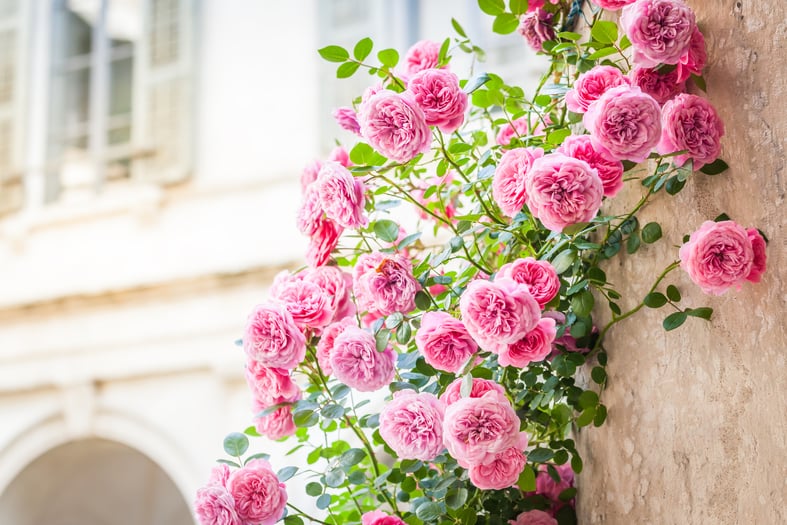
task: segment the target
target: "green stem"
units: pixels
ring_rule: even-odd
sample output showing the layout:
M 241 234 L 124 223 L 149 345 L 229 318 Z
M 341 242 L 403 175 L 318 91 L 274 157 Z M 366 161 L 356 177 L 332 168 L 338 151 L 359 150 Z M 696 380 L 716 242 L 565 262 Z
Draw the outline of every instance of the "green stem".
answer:
M 308 519 L 313 522 L 318 523 L 325 525 L 331 525 L 324 521 L 309 515 L 289 502 L 288 501 L 286 505 L 292 509 L 300 515 Z

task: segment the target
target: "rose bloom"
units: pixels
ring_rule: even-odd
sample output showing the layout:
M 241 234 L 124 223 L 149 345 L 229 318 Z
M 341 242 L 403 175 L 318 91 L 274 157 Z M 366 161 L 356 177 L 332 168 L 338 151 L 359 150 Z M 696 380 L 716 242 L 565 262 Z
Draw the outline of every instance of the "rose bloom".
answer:
M 619 10 L 627 5 L 634 3 L 637 0 L 593 0 L 593 3 L 602 8 L 607 10 L 614 11 Z
M 536 480 L 536 493 L 544 496 L 554 502 L 558 502 L 560 493 L 573 486 L 574 478 L 574 472 L 569 464 L 559 465 L 553 465 L 560 476 L 560 481 L 556 482 L 550 475 L 546 464 L 539 465 L 539 471 Z
M 362 515 L 362 525 L 406 525 L 406 523 L 398 517 L 389 515 L 382 511 L 376 510 L 374 511 L 367 512 Z
M 470 481 L 478 488 L 484 490 L 501 490 L 516 485 L 519 477 L 525 467 L 526 463 L 525 454 L 517 447 L 512 447 L 496 454 L 491 462 L 481 465 L 474 465 L 470 467 L 469 472 Z
M 516 520 L 509 520 L 509 525 L 558 525 L 558 521 L 546 512 L 539 510 L 529 510 L 518 515 Z
M 523 338 L 516 342 L 507 346 L 498 356 L 498 363 L 502 366 L 511 366 L 519 368 L 524 368 L 530 363 L 544 360 L 552 352 L 552 344 L 555 339 L 556 333 L 556 324 L 554 319 L 547 317 L 541 319 L 535 328 L 526 334 Z
M 244 525 L 235 509 L 235 502 L 232 496 L 224 486 L 215 484 L 209 484 L 198 490 L 194 504 L 194 511 L 200 524 L 203 525 Z
M 225 464 L 219 464 L 212 467 L 211 472 L 209 478 L 208 484 L 216 484 L 226 488 L 230 474 L 230 468 Z
M 677 77 L 680 81 L 686 81 L 692 74 L 700 76 L 706 64 L 707 58 L 705 42 L 704 37 L 699 29 L 695 26 L 688 48 L 681 57 L 676 67 Z
M 634 63 L 644 67 L 654 67 L 659 64 L 677 64 L 689 45 L 694 30 L 696 26 L 694 12 L 681 0 L 640 0 L 623 8 L 620 20 L 620 24 L 632 44 Z
M 298 211 L 296 219 L 296 225 L 299 231 L 305 235 L 311 236 L 316 233 L 319 226 L 324 217 L 324 213 L 321 202 L 318 190 L 316 184 L 310 184 L 304 191 L 301 205 Z
M 500 130 L 496 137 L 496 143 L 503 146 L 508 146 L 513 138 L 517 138 L 521 136 L 527 136 L 529 133 L 529 122 L 527 116 L 523 116 L 509 123 L 504 124 L 500 129 Z
M 317 345 L 316 354 L 319 366 L 325 375 L 331 375 L 333 371 L 330 360 L 330 356 L 337 336 L 343 332 L 348 326 L 357 326 L 354 317 L 346 317 L 329 325 L 323 331 Z
M 677 68 L 665 74 L 655 69 L 649 68 L 636 67 L 631 73 L 633 84 L 637 86 L 644 92 L 652 96 L 658 103 L 663 104 L 676 95 L 685 91 L 685 82 L 679 81 Z
M 281 304 L 270 302 L 256 306 L 249 316 L 244 330 L 243 341 L 243 347 L 249 359 L 256 361 L 261 366 L 276 368 L 293 369 L 305 358 L 305 338 L 295 323 L 291 314 Z
M 343 383 L 361 392 L 371 392 L 389 385 L 394 378 L 396 355 L 389 346 L 382 352 L 377 351 L 374 337 L 369 333 L 355 326 L 349 326 L 336 337 L 330 356 L 330 361 L 334 376 Z
M 369 223 L 364 211 L 365 199 L 363 182 L 358 178 L 354 177 L 347 169 L 337 162 L 329 161 L 322 165 L 316 183 L 316 187 L 319 194 L 321 206 L 325 212 L 326 216 L 341 226 L 348 228 L 364 227 Z
M 260 459 L 251 460 L 242 468 L 232 473 L 228 482 L 228 489 L 235 501 L 238 515 L 244 522 L 259 525 L 272 525 L 282 517 L 287 500 L 287 492 L 284 484 L 280 483 L 267 461 Z
M 461 321 L 442 311 L 426 312 L 421 319 L 421 326 L 416 333 L 415 339 L 416 345 L 424 357 L 426 362 L 435 368 L 447 372 L 458 373 L 477 349 L 477 345 Z
M 762 236 L 756 228 L 750 228 L 745 231 L 747 231 L 747 235 L 752 244 L 753 254 L 753 262 L 751 271 L 746 278 L 749 281 L 755 283 L 759 283 L 761 279 L 761 275 L 765 272 L 767 263 L 766 248 L 766 242 Z
M 316 268 L 312 268 L 298 275 L 303 275 L 303 279 L 315 284 L 327 294 L 331 304 L 331 308 L 335 313 L 332 322 L 343 318 L 355 314 L 355 306 L 352 300 L 351 294 L 352 282 L 352 275 L 339 269 L 337 266 L 323 266 Z
M 297 429 L 294 423 L 291 406 L 281 406 L 271 413 L 264 416 L 255 418 L 255 428 L 259 434 L 273 440 L 277 440 L 294 435 Z M 254 410 L 257 414 L 267 408 L 255 403 Z
M 429 69 L 418 72 L 410 79 L 407 86 L 407 90 L 412 96 L 418 106 L 423 110 L 427 125 L 436 126 L 446 133 L 452 133 L 462 124 L 468 100 L 467 94 L 459 86 L 459 81 L 456 75 L 446 70 L 438 69 Z
M 404 163 L 408 162 L 420 153 L 428 151 L 431 143 L 431 134 L 424 114 L 420 107 L 407 95 L 399 94 L 389 90 L 384 90 L 374 95 L 361 105 L 358 117 L 360 123 L 362 136 L 368 141 L 371 146 L 385 156 L 397 162 Z
M 552 40 L 556 37 L 553 25 L 553 20 L 554 14 L 538 8 L 533 11 L 529 11 L 521 20 L 518 30 L 519 34 L 523 36 L 530 47 L 536 51 L 542 51 L 544 42 Z
M 341 128 L 354 134 L 360 136 L 360 126 L 357 119 L 357 115 L 354 109 L 350 107 L 339 107 L 333 111 L 332 115 Z
M 617 160 L 630 160 L 636 162 L 643 162 L 658 142 L 661 134 L 661 109 L 655 99 L 635 86 L 618 86 L 607 91 L 589 107 L 583 118 L 583 124 L 590 133 L 593 144 L 597 150 L 604 152 L 611 158 Z
M 322 166 L 322 162 L 318 160 L 314 160 L 305 167 L 301 175 L 301 181 L 302 191 L 306 190 L 310 184 L 316 181 L 320 170 Z M 351 164 L 349 160 L 349 155 L 344 147 L 339 146 L 333 149 L 326 160 L 333 161 L 340 163 L 343 167 L 349 167 Z
M 519 339 L 536 326 L 540 317 L 540 307 L 525 286 L 521 285 L 510 279 L 502 278 L 493 282 L 482 280 L 471 281 L 460 298 L 460 308 L 462 319 L 467 330 L 480 346 L 491 351 L 498 351 Z
M 614 197 L 623 186 L 623 176 L 624 168 L 621 161 L 609 158 L 605 153 L 595 148 L 590 135 L 572 135 L 567 138 L 555 151 L 570 157 L 587 162 L 590 167 L 596 170 L 602 183 L 604 196 Z
M 503 395 L 495 391 L 491 391 L 478 398 L 462 398 L 446 407 L 443 432 L 445 444 L 449 452 L 463 468 L 488 463 L 494 460 L 496 454 L 512 447 L 525 448 L 527 443 L 526 435 L 519 431 L 520 421 L 509 400 Z
M 247 359 L 245 374 L 246 381 L 256 401 L 264 408 L 284 402 L 290 402 L 299 399 L 301 394 L 300 389 L 292 380 L 288 370 L 277 368 L 271 368 L 263 366 L 257 361 L 252 359 Z
M 301 328 L 322 328 L 331 322 L 335 313 L 328 293 L 315 284 L 301 279 L 293 279 L 284 283 L 277 289 L 270 290 L 272 298 L 281 302 L 290 313 L 296 325 Z
M 406 53 L 403 62 L 405 69 L 401 74 L 402 78 L 408 80 L 419 72 L 437 67 L 439 59 L 439 55 L 441 44 L 428 40 L 421 40 L 412 45 Z
M 536 160 L 531 168 L 526 187 L 528 198 L 527 205 L 533 215 L 539 218 L 548 229 L 558 232 L 571 225 L 592 220 L 600 209 L 603 193 L 603 185 L 597 171 L 584 161 L 572 158 L 559 153 L 553 153 Z
M 395 452 L 400 459 L 418 459 L 424 461 L 430 461 L 439 455 L 444 448 L 443 443 L 443 422 L 445 407 L 432 393 L 415 393 L 411 391 L 400 391 L 395 394 L 393 399 L 387 403 L 380 413 L 380 435 Z
M 623 75 L 621 71 L 616 67 L 599 65 L 595 67 L 579 76 L 573 87 L 566 92 L 565 97 L 566 107 L 571 111 L 577 113 L 585 113 L 590 105 L 597 100 L 608 90 L 614 87 L 631 84 L 629 79 Z
M 679 253 L 681 261 L 680 265 L 694 282 L 707 294 L 721 295 L 731 287 L 738 289 L 751 273 L 754 260 L 754 250 L 748 234 L 744 228 L 732 221 L 723 221 L 719 222 L 705 221 L 698 230 L 692 233 L 688 242 L 681 246 Z
M 552 344 L 552 350 L 550 354 L 547 358 L 551 360 L 565 351 L 574 352 L 587 353 L 591 349 L 586 347 L 579 347 L 575 338 L 571 336 L 570 332 L 567 328 L 561 337 L 554 340 Z M 562 325 L 566 323 L 566 316 L 562 312 L 556 311 L 549 311 L 544 313 L 542 318 L 550 318 L 555 320 L 556 325 Z M 592 328 L 592 333 L 596 333 L 599 331 L 594 324 Z
M 502 266 L 498 272 L 497 276 L 511 279 L 526 286 L 533 297 L 542 309 L 556 296 L 560 288 L 559 278 L 553 266 L 548 261 L 538 260 L 531 257 L 517 259 Z
M 688 160 L 692 158 L 694 170 L 698 170 L 704 165 L 714 161 L 719 156 L 721 148 L 721 138 L 725 132 L 724 125 L 713 106 L 703 98 L 692 94 L 681 94 L 664 104 L 662 115 L 662 126 L 661 139 L 657 147 L 658 153 L 665 154 L 686 150 L 686 153 L 674 157 L 674 163 L 680 167 Z
M 313 267 L 321 266 L 326 264 L 330 258 L 330 254 L 336 247 L 343 230 L 343 228 L 329 219 L 322 217 L 317 223 L 315 227 L 314 233 L 310 235 L 310 239 L 306 254 L 306 260 L 309 265 Z
M 509 217 L 514 217 L 524 206 L 527 200 L 526 189 L 526 181 L 528 173 L 534 161 L 544 155 L 543 149 L 535 147 L 517 148 L 506 151 L 503 155 L 495 170 L 492 185 L 492 196 L 504 214 Z
M 471 391 L 468 398 L 478 398 L 490 391 L 496 391 L 505 396 L 505 389 L 499 384 L 493 381 L 480 378 L 473 378 L 472 381 Z M 445 406 L 451 405 L 463 397 L 461 395 L 462 378 L 458 378 L 451 383 L 440 397 L 440 399 Z
M 409 259 L 400 254 L 385 254 L 378 252 L 361 255 L 357 261 L 353 276 L 353 287 L 359 309 L 370 313 L 376 316 L 386 316 L 396 312 L 408 313 L 415 308 L 414 298 L 420 286 L 413 276 L 411 263 Z

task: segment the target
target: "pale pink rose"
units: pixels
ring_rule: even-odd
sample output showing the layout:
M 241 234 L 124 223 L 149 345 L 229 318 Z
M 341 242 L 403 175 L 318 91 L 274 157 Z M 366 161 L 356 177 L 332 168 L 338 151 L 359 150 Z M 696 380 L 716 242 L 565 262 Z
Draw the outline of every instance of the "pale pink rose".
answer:
M 506 151 L 503 155 L 495 170 L 492 185 L 492 196 L 504 214 L 509 217 L 513 217 L 522 210 L 527 200 L 526 187 L 526 180 L 530 169 L 534 161 L 544 155 L 543 149 L 535 147 L 517 148 Z
M 557 471 L 561 479 L 557 483 L 549 474 L 547 465 L 543 464 L 539 466 L 539 471 L 536 480 L 536 493 L 544 496 L 554 502 L 559 502 L 559 496 L 563 491 L 572 487 L 574 480 L 574 473 L 569 464 L 559 465 L 552 465 Z
M 658 153 L 665 154 L 686 150 L 686 153 L 674 157 L 674 163 L 680 167 L 690 159 L 693 161 L 693 169 L 697 170 L 706 164 L 713 162 L 719 156 L 721 148 L 721 138 L 725 132 L 724 125 L 713 106 L 706 100 L 696 95 L 690 94 L 679 94 L 673 99 L 664 104 L 662 115 L 662 124 L 661 139 L 657 147 Z
M 274 368 L 293 369 L 304 359 L 306 350 L 305 338 L 294 321 L 292 316 L 282 304 L 268 302 L 263 304 L 256 306 L 249 316 L 244 330 L 243 347 L 248 357 L 261 365 Z
M 344 228 L 329 219 L 322 217 L 317 223 L 314 229 L 314 233 L 310 235 L 310 240 L 306 255 L 306 260 L 310 266 L 315 267 L 324 265 L 328 262 L 331 253 L 336 247 Z
M 227 464 L 219 464 L 212 467 L 211 472 L 209 476 L 208 484 L 215 484 L 226 488 L 230 474 L 230 470 Z
M 630 85 L 630 81 L 618 68 L 610 66 L 599 65 L 584 73 L 579 76 L 571 89 L 566 92 L 565 97 L 566 107 L 571 111 L 577 113 L 585 113 L 591 104 L 600 98 L 605 92 L 614 87 Z
M 315 268 L 311 268 L 301 273 L 304 280 L 314 283 L 326 293 L 330 299 L 331 307 L 335 314 L 332 321 L 336 321 L 355 314 L 355 306 L 352 300 L 351 292 L 352 286 L 352 275 L 339 269 L 337 266 L 322 266 Z
M 444 448 L 443 443 L 443 422 L 445 407 L 432 393 L 415 393 L 411 391 L 400 391 L 395 394 L 393 399 L 387 403 L 380 413 L 379 419 L 380 425 L 379 430 L 382 437 L 400 459 L 418 459 L 424 461 L 431 461 L 441 453 Z
M 314 182 L 317 178 L 317 176 L 322 165 L 321 161 L 317 160 L 313 160 L 308 164 L 304 167 L 300 177 L 301 187 L 302 191 L 306 191 L 310 184 Z
M 416 156 L 429 150 L 431 143 L 431 133 L 424 114 L 420 108 L 409 96 L 386 90 L 374 95 L 361 105 L 359 113 L 359 119 L 362 135 L 372 147 L 388 158 L 400 163 L 407 163 Z
M 426 362 L 435 368 L 447 372 L 458 373 L 476 351 L 477 345 L 466 329 L 461 321 L 442 311 L 426 312 L 421 319 L 421 326 L 416 333 L 415 340 L 417 347 L 424 357 Z
M 677 68 L 663 75 L 658 69 L 637 67 L 631 73 L 633 84 L 637 86 L 644 92 L 652 96 L 658 103 L 663 104 L 676 95 L 685 91 L 685 83 L 678 80 Z
M 553 153 L 536 160 L 531 168 L 526 187 L 528 198 L 527 204 L 532 214 L 540 219 L 544 226 L 553 231 L 561 231 L 568 226 L 579 223 L 591 221 L 596 215 L 601 205 L 603 193 L 603 185 L 597 171 L 584 161 L 572 158 L 559 153 Z
M 689 241 L 681 246 L 680 251 L 681 266 L 695 283 L 707 294 L 721 295 L 731 287 L 738 289 L 751 273 L 754 259 L 754 251 L 748 233 L 744 228 L 732 221 L 723 221 L 719 222 L 705 221 L 698 230 L 691 234 Z
M 255 459 L 250 461 L 242 468 L 232 473 L 228 482 L 228 489 L 235 501 L 237 513 L 243 522 L 258 525 L 272 525 L 281 518 L 287 501 L 287 492 L 284 484 L 280 482 L 267 461 L 260 459 Z
M 255 418 L 255 427 L 258 433 L 272 440 L 277 440 L 294 435 L 297 429 L 294 422 L 292 412 L 292 407 L 288 405 L 278 408 L 269 414 Z M 258 414 L 267 407 L 255 403 L 254 408 L 255 414 Z
M 612 159 L 642 162 L 658 143 L 661 133 L 661 110 L 657 101 L 636 86 L 618 86 L 607 91 L 595 102 L 590 107 L 583 117 L 584 126 L 590 132 L 593 143 L 597 150 L 604 152 Z
M 501 490 L 516 485 L 519 477 L 526 465 L 526 461 L 525 456 L 520 448 L 516 447 L 512 447 L 495 454 L 493 461 L 480 465 L 472 465 L 469 469 L 469 477 L 471 482 L 478 488 L 484 490 Z
M 315 284 L 301 279 L 296 279 L 285 283 L 271 295 L 272 299 L 280 301 L 291 315 L 296 325 L 302 329 L 311 328 L 321 328 L 327 326 L 334 317 L 335 313 L 328 293 Z
M 403 61 L 404 71 L 400 72 L 403 79 L 408 80 L 419 72 L 437 67 L 439 59 L 440 44 L 436 42 L 428 40 L 421 40 L 412 45 L 406 53 Z
M 411 192 L 411 196 L 423 206 L 433 210 L 438 210 L 437 214 L 449 219 L 455 216 L 459 203 L 459 195 L 454 192 L 445 191 L 453 184 L 454 176 L 452 172 L 448 172 L 442 177 L 436 176 L 423 179 L 416 179 L 413 183 L 415 187 Z M 433 217 L 420 208 L 416 208 L 416 212 L 422 220 L 426 220 L 433 219 Z M 425 193 L 432 186 L 438 186 L 438 188 L 428 199 L 424 197 Z M 398 238 L 397 243 L 402 240 Z M 443 223 L 436 223 L 439 225 Z
M 408 313 L 415 308 L 414 298 L 420 286 L 413 276 L 411 263 L 409 259 L 400 254 L 385 254 L 377 252 L 360 255 L 354 269 L 353 280 L 353 289 L 359 309 L 378 316 L 386 316 L 396 312 Z
M 654 67 L 659 64 L 677 64 L 689 46 L 691 37 L 696 25 L 694 13 L 682 0 L 640 0 L 623 8 L 620 20 L 620 24 L 632 45 L 634 62 L 643 67 Z
M 558 525 L 558 521 L 546 512 L 539 510 L 531 510 L 519 514 L 516 520 L 509 520 L 509 525 Z
M 382 352 L 377 351 L 373 335 L 355 326 L 349 326 L 336 337 L 330 356 L 330 361 L 334 376 L 343 383 L 361 392 L 369 392 L 378 390 L 390 384 L 394 380 L 396 354 L 389 346 Z
M 490 391 L 495 391 L 505 396 L 505 389 L 499 384 L 493 381 L 480 378 L 473 378 L 470 394 L 466 397 L 473 398 L 478 398 Z M 445 406 L 451 405 L 460 399 L 462 399 L 461 390 L 463 378 L 458 378 L 451 383 L 440 397 Z
M 310 184 L 304 191 L 301 205 L 298 211 L 296 221 L 296 225 L 300 232 L 308 236 L 314 235 L 317 231 L 321 223 L 324 219 L 324 213 L 320 199 L 318 190 L 316 184 Z
M 482 280 L 471 281 L 460 298 L 460 309 L 463 322 L 468 332 L 482 348 L 491 351 L 499 351 L 519 339 L 536 326 L 540 317 L 540 307 L 525 286 L 521 285 L 510 279 L 502 278 L 493 282 Z
M 556 324 L 554 319 L 547 317 L 541 319 L 535 328 L 523 336 L 523 338 L 509 345 L 501 351 L 498 357 L 498 363 L 502 366 L 511 366 L 519 368 L 523 368 L 532 362 L 538 362 L 543 360 L 548 357 L 552 350 L 552 344 L 555 339 L 556 333 Z
M 498 277 L 510 278 L 516 282 L 525 285 L 533 297 L 542 309 L 556 296 L 560 288 L 559 278 L 554 268 L 548 261 L 538 260 L 531 257 L 517 259 L 502 266 L 498 272 Z
M 339 107 L 334 110 L 332 114 L 337 123 L 341 128 L 354 134 L 360 136 L 360 126 L 358 122 L 357 115 L 354 109 L 350 107 Z
M 623 176 L 624 168 L 621 161 L 611 159 L 603 152 L 595 148 L 590 135 L 571 135 L 555 151 L 570 157 L 587 162 L 590 166 L 596 170 L 602 183 L 604 196 L 614 197 L 623 186 Z
M 753 254 L 753 261 L 751 270 L 749 274 L 746 278 L 749 281 L 755 283 L 759 283 L 762 275 L 765 271 L 767 262 L 766 247 L 766 243 L 762 236 L 756 228 L 750 228 L 745 231 L 747 231 L 747 235 L 752 244 Z
M 507 397 L 497 392 L 491 391 L 478 398 L 462 398 L 446 407 L 443 432 L 445 444 L 449 452 L 463 468 L 490 462 L 494 460 L 496 454 L 512 447 L 526 448 L 527 436 L 519 432 L 520 420 Z
M 362 520 L 362 525 L 406 525 L 406 523 L 398 517 L 389 515 L 382 511 L 376 510 L 364 513 L 361 518 Z
M 235 510 L 235 502 L 231 494 L 224 486 L 216 484 L 209 484 L 198 490 L 194 504 L 194 511 L 200 524 L 203 525 L 243 525 L 242 521 Z
M 519 34 L 523 36 L 530 47 L 536 51 L 542 51 L 544 42 L 555 39 L 555 33 L 553 25 L 554 14 L 538 8 L 533 11 L 528 10 L 529 12 L 522 17 L 518 30 Z
M 508 146 L 512 139 L 529 135 L 529 125 L 528 116 L 523 116 L 509 123 L 504 124 L 500 129 L 496 137 L 496 143 L 503 146 Z
M 361 179 L 354 177 L 347 169 L 337 162 L 329 161 L 322 164 L 316 183 L 315 184 L 320 197 L 321 206 L 327 217 L 345 228 L 358 228 L 368 226 L 368 219 L 364 210 L 366 198 L 364 185 Z
M 245 378 L 255 400 L 263 409 L 284 402 L 291 402 L 299 399 L 301 394 L 300 389 L 292 380 L 288 370 L 277 368 L 271 368 L 263 366 L 257 361 L 252 359 L 247 359 Z
M 427 125 L 436 126 L 446 133 L 453 133 L 463 122 L 468 100 L 467 94 L 459 86 L 459 81 L 456 75 L 446 70 L 438 69 L 429 69 L 418 72 L 410 79 L 407 86 L 407 90 L 412 96 L 417 105 L 423 110 Z
M 593 0 L 593 3 L 604 9 L 611 11 L 619 10 L 627 5 L 634 3 L 637 0 Z
M 692 74 L 701 76 L 707 61 L 706 47 L 704 37 L 699 29 L 695 26 L 688 48 L 681 57 L 676 67 L 677 77 L 679 81 L 686 81 Z
M 354 317 L 346 317 L 329 325 L 323 331 L 318 342 L 316 352 L 318 363 L 322 371 L 326 375 L 330 375 L 334 372 L 331 365 L 330 356 L 337 336 L 343 332 L 348 326 L 357 326 Z
M 362 104 L 369 100 L 373 96 L 381 91 L 385 91 L 385 88 L 381 82 L 377 82 L 377 83 L 366 88 L 362 94 L 361 103 Z

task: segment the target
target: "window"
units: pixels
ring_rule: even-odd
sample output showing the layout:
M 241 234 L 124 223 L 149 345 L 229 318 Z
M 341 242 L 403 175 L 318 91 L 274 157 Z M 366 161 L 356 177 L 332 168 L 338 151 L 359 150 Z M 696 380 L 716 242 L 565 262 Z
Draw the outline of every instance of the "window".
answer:
M 21 161 L 23 131 L 21 113 L 21 107 L 23 99 L 22 76 L 21 66 L 24 62 L 24 46 L 20 44 L 25 41 L 24 28 L 25 10 L 28 3 L 17 0 L 0 0 L 0 215 L 7 214 L 20 208 L 24 200 L 24 192 Z

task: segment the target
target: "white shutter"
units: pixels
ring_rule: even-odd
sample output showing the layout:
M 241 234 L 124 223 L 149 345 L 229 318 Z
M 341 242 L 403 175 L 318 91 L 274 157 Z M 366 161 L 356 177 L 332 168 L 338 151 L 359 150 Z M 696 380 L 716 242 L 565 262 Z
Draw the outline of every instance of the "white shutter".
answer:
M 24 190 L 22 172 L 23 129 L 22 124 L 24 98 L 23 94 L 21 66 L 24 62 L 24 32 L 25 8 L 28 3 L 17 0 L 0 0 L 0 215 L 16 211 L 24 205 Z
M 135 176 L 141 179 L 166 184 L 181 182 L 191 175 L 192 167 L 194 67 L 194 45 L 193 38 L 196 15 L 196 0 L 148 0 L 145 4 L 144 30 L 139 56 L 137 91 L 138 104 L 135 110 L 134 142 L 141 151 L 134 165 Z

